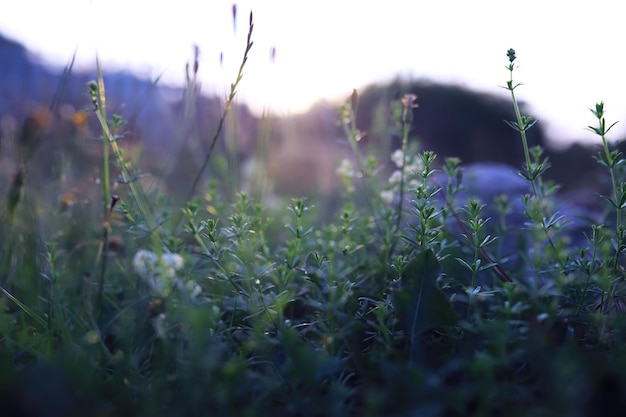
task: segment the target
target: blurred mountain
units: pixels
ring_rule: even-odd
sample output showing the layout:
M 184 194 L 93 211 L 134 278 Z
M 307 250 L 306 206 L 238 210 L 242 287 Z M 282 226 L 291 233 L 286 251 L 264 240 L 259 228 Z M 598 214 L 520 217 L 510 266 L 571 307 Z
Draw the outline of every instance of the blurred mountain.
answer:
M 446 156 L 459 156 L 464 163 L 481 162 L 498 162 L 520 167 L 524 159 L 519 135 L 503 121 L 516 119 L 510 101 L 457 86 L 436 84 L 425 81 L 396 80 L 390 83 L 370 86 L 359 93 L 357 125 L 364 135 L 361 146 L 377 153 L 380 161 L 389 161 L 388 155 L 401 144 L 391 117 L 393 103 L 409 92 L 418 96 L 411 132 L 411 141 L 417 141 L 422 149 L 436 151 L 441 162 Z M 244 104 L 236 105 L 227 121 L 219 144 L 223 158 L 215 162 L 216 169 L 223 174 L 239 166 L 244 167 L 241 182 L 266 179 L 264 191 L 303 196 L 311 192 L 332 193 L 339 184 L 335 172 L 339 159 L 351 156 L 339 118 L 339 104 L 321 102 L 305 113 L 286 117 L 255 117 Z M 18 148 L 38 131 L 43 138 L 37 152 L 43 166 L 53 163 L 53 155 L 68 147 L 80 151 L 75 159 L 76 175 L 97 165 L 97 147 L 92 143 L 100 136 L 96 120 L 84 111 L 92 106 L 85 85 L 96 78 L 96 71 L 86 72 L 52 70 L 43 65 L 20 44 L 0 35 L 0 157 L 9 158 L 11 145 Z M 165 191 L 175 193 L 193 176 L 202 163 L 223 112 L 223 98 L 202 96 L 194 91 L 160 85 L 157 80 L 142 79 L 128 72 L 104 72 L 108 115 L 119 113 L 127 120 L 124 146 L 142 149 L 146 169 L 163 181 Z M 544 145 L 554 167 L 547 173 L 567 189 L 580 187 L 582 178 L 594 187 L 599 166 L 591 157 L 591 149 L 576 144 L 563 152 L 553 151 L 538 122 L 529 132 L 529 145 Z
M 76 71 L 68 64 L 65 71 L 50 69 L 31 56 L 22 45 L 0 34 L 0 153 L 6 158 L 26 145 L 33 147 L 31 136 L 38 136 L 36 153 L 44 166 L 52 163 L 52 157 L 68 148 L 82 151 L 74 165 L 98 166 L 98 150 L 102 146 L 96 144 L 100 135 L 97 120 L 90 112 L 93 107 L 88 92 L 87 83 L 98 78 L 96 71 Z M 200 166 L 223 112 L 223 99 L 196 94 L 181 88 L 165 86 L 154 80 L 143 79 L 128 72 L 108 72 L 105 67 L 103 75 L 106 93 L 108 115 L 119 114 L 128 122 L 123 131 L 124 145 L 133 148 L 141 147 L 146 163 L 145 169 L 167 179 L 175 174 L 191 176 Z M 224 131 L 229 137 L 233 158 L 245 155 L 245 148 L 252 140 L 256 126 L 256 120 L 245 105 L 236 105 L 231 112 L 231 118 L 238 120 L 237 126 L 227 125 Z M 224 150 L 223 139 L 218 142 Z M 14 159 L 13 165 L 20 162 Z M 193 100 L 188 99 L 193 93 Z

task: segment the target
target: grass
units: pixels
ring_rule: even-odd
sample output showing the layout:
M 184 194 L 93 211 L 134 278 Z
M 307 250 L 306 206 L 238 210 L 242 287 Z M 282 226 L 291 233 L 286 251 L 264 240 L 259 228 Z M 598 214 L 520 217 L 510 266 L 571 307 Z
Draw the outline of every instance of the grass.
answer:
M 27 173 L 36 171 L 29 159 L 22 159 L 8 182 L 0 233 L 3 237 L 0 276 L 0 408 L 7 415 L 185 416 L 189 415 L 392 416 L 553 416 L 624 415 L 626 408 L 624 293 L 624 158 L 609 146 L 602 102 L 592 108 L 603 149 L 595 158 L 606 167 L 613 194 L 602 199 L 606 214 L 585 226 L 585 245 L 577 248 L 566 231 L 567 213 L 559 212 L 555 186 L 541 177 L 550 167 L 540 148 L 527 148 L 525 133 L 535 122 L 520 114 L 515 93 L 515 51 L 508 50 L 508 89 L 518 118 L 508 123 L 519 132 L 527 159 L 519 171 L 532 192 L 485 201 L 463 197 L 462 164 L 454 158 L 439 162 L 434 152 L 415 150 L 409 141 L 411 118 L 419 98 L 409 94 L 397 101 L 391 117 L 403 147 L 390 156 L 398 171 L 388 180 L 376 169 L 381 163 L 362 151 L 357 123 L 358 97 L 356 90 L 338 113 L 356 162 L 343 161 L 338 171 L 343 185 L 342 202 L 333 220 L 320 225 L 315 216 L 315 198 L 290 198 L 276 211 L 244 192 L 233 193 L 219 186 L 219 177 L 207 177 L 222 124 L 234 102 L 252 43 L 252 13 L 244 57 L 197 178 L 189 183 L 189 197 L 182 208 L 148 190 L 132 156 L 124 150 L 123 117 L 107 115 L 105 81 L 101 71 L 88 90 L 103 135 L 99 187 L 92 186 L 93 203 L 70 209 L 51 200 Z M 514 201 L 522 202 L 525 222 L 513 254 L 503 251 L 504 236 L 520 225 L 506 224 Z M 188 92 L 196 91 L 196 66 L 188 78 Z M 63 185 L 45 176 L 52 188 Z M 116 182 L 111 171 L 121 172 Z

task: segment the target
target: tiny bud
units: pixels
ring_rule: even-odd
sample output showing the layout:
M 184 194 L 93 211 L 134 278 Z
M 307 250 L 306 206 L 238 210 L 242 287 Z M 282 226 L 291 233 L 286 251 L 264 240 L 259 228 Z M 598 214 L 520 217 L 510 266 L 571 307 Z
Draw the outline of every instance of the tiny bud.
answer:
M 598 118 L 600 118 L 604 116 L 604 103 L 602 102 L 598 102 L 600 103 L 596 103 L 595 109 L 595 113 Z
M 507 56 L 509 59 L 509 60 L 511 63 L 516 59 L 515 50 L 511 48 L 507 52 Z
M 418 107 L 418 106 L 415 102 L 418 96 L 414 94 L 405 94 L 401 100 L 402 108 L 403 108 L 402 113 L 402 123 L 412 123 L 412 109 Z
M 402 104 L 404 108 L 408 110 L 410 108 L 417 108 L 418 106 L 415 102 L 417 99 L 417 95 L 413 94 L 405 94 L 402 99 Z
M 94 105 L 94 110 L 97 110 L 98 106 L 98 90 L 97 83 L 94 81 L 89 81 L 87 84 L 91 100 Z
M 117 202 L 121 199 L 120 198 L 118 195 L 112 195 L 111 197 L 111 201 L 109 211 L 109 216 L 111 215 Z

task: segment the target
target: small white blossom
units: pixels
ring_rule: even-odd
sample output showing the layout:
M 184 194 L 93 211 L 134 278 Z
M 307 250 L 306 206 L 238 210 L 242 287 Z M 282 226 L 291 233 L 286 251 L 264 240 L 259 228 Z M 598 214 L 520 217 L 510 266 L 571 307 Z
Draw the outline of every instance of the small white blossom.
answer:
M 389 183 L 392 184 L 399 184 L 401 180 L 402 174 L 400 170 L 397 170 L 393 172 L 389 179 Z
M 343 177 L 348 178 L 352 178 L 356 175 L 355 174 L 351 161 L 347 159 L 343 159 L 340 164 L 340 165 L 337 169 L 337 174 L 338 174 Z
M 186 288 L 189 294 L 192 299 L 196 298 L 202 291 L 202 289 L 199 284 L 192 280 L 191 280 L 186 283 Z
M 380 192 L 380 196 L 383 201 L 388 204 L 392 203 L 394 198 L 394 192 L 391 190 L 384 190 Z
M 151 251 L 143 250 L 139 250 L 133 259 L 133 267 L 135 271 L 142 279 L 148 283 L 153 293 L 162 297 L 168 296 L 176 279 L 176 271 L 180 269 L 184 266 L 184 260 L 179 254 L 164 254 L 160 263 L 157 255 Z
M 168 268 L 169 277 L 174 279 L 176 271 L 181 269 L 184 265 L 184 261 L 182 257 L 177 254 L 168 253 L 163 255 L 163 261 Z
M 422 182 L 417 179 L 411 179 L 409 182 L 409 188 L 416 188 L 422 184 Z
M 158 260 L 157 256 L 153 252 L 145 250 L 139 250 L 136 254 L 133 259 L 133 267 L 135 271 L 138 275 L 144 279 L 148 276 L 150 271 L 154 268 Z
M 397 168 L 402 168 L 404 161 L 404 155 L 402 150 L 400 149 L 396 149 L 391 156 L 391 161 L 395 164 Z
M 396 149 L 391 156 L 392 161 L 396 166 L 396 167 L 401 169 L 404 163 L 404 168 L 405 172 L 410 173 L 415 173 L 419 172 L 423 170 L 423 164 L 422 160 L 414 155 L 407 155 L 404 161 L 404 155 L 402 149 Z
M 407 172 L 412 173 L 418 173 L 422 171 L 424 167 L 423 166 L 423 162 L 420 158 L 412 157 L 407 163 L 406 168 L 405 168 Z

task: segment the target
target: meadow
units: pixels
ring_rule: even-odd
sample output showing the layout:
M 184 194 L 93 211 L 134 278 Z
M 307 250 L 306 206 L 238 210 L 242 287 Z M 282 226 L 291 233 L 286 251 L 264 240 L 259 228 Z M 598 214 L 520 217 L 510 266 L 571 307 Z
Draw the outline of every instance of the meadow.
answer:
M 598 209 L 572 233 L 570 211 L 561 207 L 557 184 L 544 178 L 552 167 L 542 148 L 529 145 L 528 136 L 536 121 L 523 114 L 515 95 L 522 86 L 514 77 L 518 60 L 513 49 L 503 52 L 503 82 L 516 118 L 507 122 L 521 144 L 524 161 L 515 175 L 525 192 L 484 201 L 474 198 L 463 160 L 441 157 L 409 140 L 420 98 L 408 92 L 389 102 L 388 124 L 399 144 L 399 149 L 362 147 L 358 117 L 360 94 L 354 90 L 337 114 L 349 154 L 334 166 L 340 180 L 331 212 L 320 216 L 319 195 L 275 195 L 262 177 L 251 175 L 244 191 L 238 189 L 245 174 L 223 138 L 225 126 L 238 121 L 230 117 L 253 43 L 253 17 L 250 13 L 247 44 L 212 136 L 200 138 L 198 171 L 180 165 L 181 177 L 173 181 L 176 197 L 140 168 L 149 150 L 127 140 L 125 115 L 108 112 L 105 78 L 98 63 L 98 76 L 85 87 L 89 119 L 98 126 L 98 137 L 85 148 L 70 136 L 61 148 L 48 153 L 41 138 L 45 121 L 33 117 L 16 132 L 14 144 L 1 149 L 14 165 L 2 171 L 5 186 L 0 223 L 0 409 L 5 416 L 260 416 L 622 416 L 626 414 L 625 284 L 624 275 L 626 184 L 623 154 L 612 147 L 609 132 L 614 123 L 604 120 L 604 103 L 591 103 L 590 129 L 597 134 L 600 151 L 587 156 L 602 168 L 609 192 L 594 196 Z M 188 64 L 183 113 L 192 115 L 199 86 L 196 63 Z M 274 150 L 270 145 L 254 156 L 257 166 L 265 166 Z M 46 167 L 37 162 L 51 156 Z

